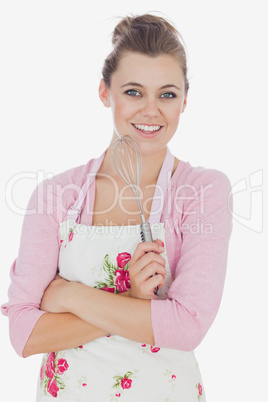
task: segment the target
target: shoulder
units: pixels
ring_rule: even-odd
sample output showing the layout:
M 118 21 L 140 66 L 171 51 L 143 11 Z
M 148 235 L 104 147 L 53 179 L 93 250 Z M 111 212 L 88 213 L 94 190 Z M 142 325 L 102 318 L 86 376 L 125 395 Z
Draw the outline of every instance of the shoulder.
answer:
M 173 212 L 177 215 L 193 219 L 198 217 L 221 220 L 230 221 L 233 207 L 232 190 L 231 184 L 227 175 L 223 172 L 217 169 L 200 166 L 193 166 L 188 162 L 180 161 L 177 169 L 172 177 L 171 185 L 173 201 Z
M 188 162 L 180 160 L 177 168 L 172 177 L 172 187 L 191 194 L 198 193 L 205 188 L 209 188 L 213 191 L 228 194 L 231 190 L 231 185 L 229 177 L 222 171 L 218 170 L 214 168 L 210 168 L 202 166 L 194 166 Z
M 50 179 L 48 179 L 45 181 L 48 185 L 49 181 L 51 184 L 58 185 L 67 185 L 74 184 L 78 186 L 82 186 L 91 170 L 92 163 L 95 159 L 90 159 L 87 163 L 74 167 L 68 169 L 55 175 Z
M 34 210 L 38 208 L 39 211 L 43 211 L 56 217 L 63 210 L 67 210 L 75 201 L 87 178 L 91 171 L 92 164 L 95 159 L 90 159 L 87 163 L 71 168 L 44 180 L 37 185 L 30 198 L 27 210 Z
M 216 234 L 222 238 L 229 239 L 232 229 L 232 213 L 233 205 L 231 184 L 227 175 L 222 171 L 212 168 L 207 168 L 203 166 L 193 166 L 188 162 L 180 161 L 179 166 L 181 163 L 180 169 L 176 170 L 172 178 L 173 210 L 173 219 L 179 219 L 181 226 L 181 230 L 186 234 L 200 234 L 204 228 L 209 233 L 213 233 L 216 240 Z

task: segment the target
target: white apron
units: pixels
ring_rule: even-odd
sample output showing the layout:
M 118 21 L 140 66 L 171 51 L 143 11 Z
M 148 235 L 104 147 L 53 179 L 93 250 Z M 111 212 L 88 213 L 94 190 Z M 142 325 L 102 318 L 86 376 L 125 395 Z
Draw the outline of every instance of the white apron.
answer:
M 187 352 L 135 342 L 114 334 L 110 334 L 83 345 L 79 345 L 72 349 L 43 355 L 38 385 L 37 402 L 45 402 L 57 397 L 62 402 L 111 402 L 190 402 L 205 401 L 204 391 L 198 365 L 193 352 Z M 59 259 L 59 272 L 62 277 L 70 281 L 74 281 L 115 293 L 128 290 L 130 286 L 128 270 L 128 262 L 141 239 L 139 225 L 119 226 L 89 226 L 77 223 L 82 204 L 90 186 L 93 182 L 104 157 L 105 151 L 95 162 L 90 175 L 82 188 L 74 206 L 69 209 L 67 219 L 60 224 L 60 233 L 61 245 Z M 164 224 L 160 222 L 164 200 L 156 215 L 151 212 L 156 210 L 156 197 L 154 197 L 149 220 L 151 227 L 153 239 L 160 238 L 165 244 L 165 231 Z M 173 155 L 168 151 L 156 184 L 161 186 L 162 194 L 165 194 L 172 172 L 174 161 Z M 161 254 L 165 258 L 167 272 L 164 287 L 158 291 L 159 299 L 165 299 L 172 280 L 166 252 Z

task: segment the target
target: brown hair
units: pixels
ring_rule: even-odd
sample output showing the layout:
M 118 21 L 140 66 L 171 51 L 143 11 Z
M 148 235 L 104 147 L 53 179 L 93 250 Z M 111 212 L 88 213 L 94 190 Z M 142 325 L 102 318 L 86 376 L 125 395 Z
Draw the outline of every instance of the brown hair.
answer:
M 187 66 L 186 53 L 182 43 L 182 39 L 177 29 L 163 18 L 149 14 L 145 14 L 140 16 L 128 16 L 124 18 L 118 23 L 113 32 L 112 42 L 114 49 L 105 60 L 102 72 L 103 77 L 106 87 L 109 88 L 111 81 L 111 75 L 115 72 L 120 61 L 124 54 L 129 51 L 147 55 L 153 57 L 161 55 L 172 55 L 179 61 L 185 78 L 185 92 L 187 93 L 189 88 L 189 84 L 187 76 Z

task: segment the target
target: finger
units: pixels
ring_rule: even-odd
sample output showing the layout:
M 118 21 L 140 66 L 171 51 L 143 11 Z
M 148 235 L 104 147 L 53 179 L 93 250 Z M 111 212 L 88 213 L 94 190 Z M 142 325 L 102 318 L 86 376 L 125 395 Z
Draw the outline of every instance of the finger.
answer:
M 160 242 L 140 242 L 137 247 L 135 251 L 132 256 L 131 260 L 134 262 L 135 262 L 141 258 L 144 255 L 149 252 L 154 252 L 159 254 L 163 252 L 165 250 L 163 246 L 158 243 Z
M 163 276 L 161 275 L 155 275 L 150 278 L 149 277 L 148 281 L 147 281 L 151 288 L 154 293 L 156 287 L 160 289 L 161 288 L 165 285 L 165 280 Z
M 136 265 L 141 265 L 142 267 L 142 269 L 151 264 L 156 263 L 164 267 L 165 267 L 166 262 L 163 256 L 160 255 L 154 252 L 149 252 L 145 254 L 137 261 Z
M 141 289 L 142 294 L 147 295 L 146 297 L 150 299 L 156 299 L 158 298 L 156 294 L 155 296 L 154 289 L 158 287 L 159 289 L 164 286 L 165 281 L 161 275 L 157 275 L 153 277 L 152 277 L 142 284 Z
M 128 266 L 130 266 L 142 260 L 144 261 L 144 265 L 146 265 L 151 262 L 156 261 L 163 265 L 165 264 L 165 260 L 164 260 L 163 256 L 159 255 L 163 252 L 162 250 L 162 246 L 160 246 L 156 244 L 154 244 L 154 249 L 145 243 L 147 243 L 148 242 L 144 242 L 140 247 L 138 246 L 133 255 L 129 263 L 130 265 Z M 149 243 L 152 244 L 154 243 Z
M 130 276 L 135 277 L 143 270 L 147 267 L 152 270 L 151 276 L 152 275 L 157 271 L 154 270 L 155 265 L 154 266 L 150 268 L 150 264 L 157 264 L 157 269 L 162 273 L 165 268 L 166 261 L 165 260 L 162 256 L 153 252 L 149 252 L 145 254 L 138 260 L 139 261 L 134 262 L 130 259 L 129 266 L 129 272 Z
M 158 264 L 159 263 L 153 262 L 140 271 L 136 278 L 137 281 L 142 282 L 147 280 L 151 277 L 157 274 L 162 276 L 164 278 L 166 274 L 166 267 Z
M 155 242 L 161 246 L 164 247 L 164 243 L 161 239 L 157 239 L 153 242 Z

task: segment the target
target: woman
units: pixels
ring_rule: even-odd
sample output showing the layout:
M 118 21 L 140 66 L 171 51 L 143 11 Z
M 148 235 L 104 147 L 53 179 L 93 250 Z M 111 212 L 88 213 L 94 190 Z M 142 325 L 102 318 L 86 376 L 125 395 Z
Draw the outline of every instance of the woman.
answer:
M 109 145 L 100 157 L 91 160 L 85 165 L 74 168 L 40 184 L 31 197 L 23 225 L 19 254 L 11 269 L 12 283 L 9 292 L 9 302 L 2 307 L 2 312 L 10 317 L 10 339 L 18 354 L 25 357 L 44 352 L 38 384 L 37 401 L 47 401 L 56 396 L 60 401 L 198 401 L 205 401 L 205 394 L 194 350 L 204 337 L 216 316 L 222 295 L 227 261 L 228 246 L 232 225 L 228 202 L 230 198 L 230 183 L 225 174 L 217 170 L 195 167 L 173 156 L 166 146 L 177 130 L 180 117 L 186 107 L 188 91 L 187 66 L 185 52 L 176 29 L 164 19 L 150 14 L 136 17 L 126 17 L 116 26 L 113 36 L 114 50 L 105 61 L 98 94 L 105 107 L 111 108 L 114 122 L 113 136 Z M 119 175 L 113 162 L 111 149 L 118 135 L 128 135 L 136 142 L 141 151 L 143 172 L 140 184 L 140 192 L 145 218 L 151 225 L 154 242 L 141 242 L 139 233 L 140 215 L 132 192 Z

